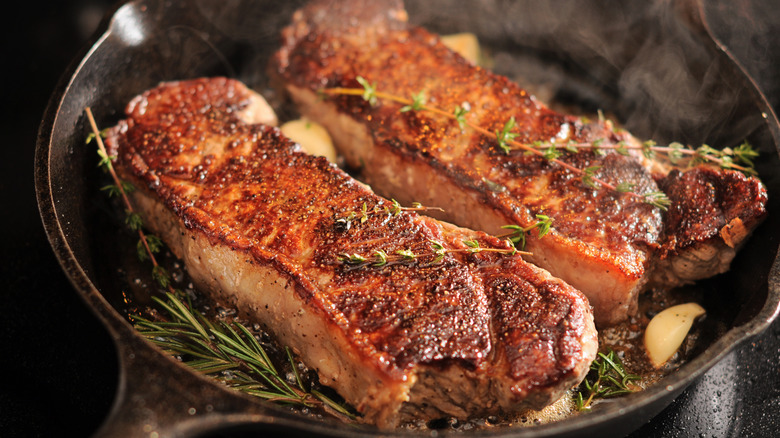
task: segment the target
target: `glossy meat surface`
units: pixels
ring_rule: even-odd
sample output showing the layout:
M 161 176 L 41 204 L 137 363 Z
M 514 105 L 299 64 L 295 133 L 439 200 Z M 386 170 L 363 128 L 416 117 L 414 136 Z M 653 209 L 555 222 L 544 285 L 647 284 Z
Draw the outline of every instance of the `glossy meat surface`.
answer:
M 553 218 L 551 233 L 539 240 L 530 233 L 527 249 L 533 253 L 528 259 L 585 292 L 594 307 L 597 323 L 609 324 L 619 322 L 635 311 L 637 295 L 653 279 L 656 285 L 673 286 L 693 280 L 670 272 L 655 274 L 696 248 L 712 247 L 727 266 L 734 252 L 720 244 L 718 233 L 696 233 L 696 229 L 665 225 L 676 221 L 642 200 L 612 190 L 591 187 L 577 174 L 540 156 L 517 150 L 505 153 L 495 137 L 462 127 L 454 119 L 424 111 L 401 111 L 402 104 L 382 98 L 373 106 L 359 96 L 318 94 L 330 88 L 361 89 L 359 78 L 380 92 L 408 99 L 422 92 L 427 104 L 452 115 L 459 108 L 468 108 L 466 119 L 492 133 L 501 132 L 509 119 L 515 119 L 514 138 L 521 143 L 638 144 L 627 132 L 615 129 L 606 121 L 588 121 L 554 112 L 507 79 L 472 64 L 444 46 L 435 35 L 406 23 L 401 2 L 344 1 L 336 12 L 328 2 L 314 1 L 297 13 L 283 35 L 281 47 L 271 67 L 302 113 L 328 127 L 346 160 L 378 193 L 408 202 L 416 201 L 446 209 L 439 217 L 462 226 L 501 236 L 503 225 L 532 226 L 540 214 Z M 659 190 L 655 175 L 636 156 L 586 149 L 576 153 L 564 153 L 559 159 L 580 169 L 594 168 L 594 176 L 616 186 L 622 183 L 634 184 L 633 192 L 644 194 Z M 751 194 L 748 231 L 764 217 L 765 190 L 755 178 L 737 180 L 730 171 L 716 171 L 717 177 L 741 186 L 735 190 Z M 684 223 L 694 217 L 699 206 L 685 200 L 673 206 Z M 723 272 L 722 265 L 698 270 L 697 278 Z M 705 202 L 722 210 L 721 203 L 701 199 Z M 696 244 L 682 247 L 682 241 Z
M 163 84 L 134 99 L 127 107 L 127 118 L 110 131 L 107 142 L 122 176 L 139 186 L 133 198 L 147 225 L 167 242 L 202 287 L 235 304 L 241 313 L 265 325 L 285 344 L 293 348 L 309 366 L 317 370 L 323 383 L 333 387 L 364 414 L 364 420 L 385 427 L 413 418 L 460 417 L 546 406 L 583 378 L 597 349 L 591 310 L 585 297 L 563 281 L 507 252 L 507 242 L 479 232 L 468 231 L 409 211 L 400 210 L 325 160 L 305 154 L 275 128 L 245 122 L 247 110 L 259 97 L 234 80 L 213 78 Z M 462 388 L 475 388 L 472 392 L 455 398 L 438 390 L 444 378 Z M 349 264 L 341 259 L 344 254 L 365 256 L 367 263 Z M 417 258 L 407 262 L 396 257 L 401 250 L 412 250 Z M 389 255 L 387 265 L 375 266 L 377 250 Z M 440 261 L 434 241 L 447 250 Z M 502 250 L 473 252 L 474 241 L 482 248 Z

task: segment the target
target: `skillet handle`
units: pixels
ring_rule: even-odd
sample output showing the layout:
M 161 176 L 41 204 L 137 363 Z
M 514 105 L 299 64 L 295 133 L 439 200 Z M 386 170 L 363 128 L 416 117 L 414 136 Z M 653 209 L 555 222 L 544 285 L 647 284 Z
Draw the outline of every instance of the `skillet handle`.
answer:
M 191 372 L 138 337 L 126 334 L 115 336 L 119 358 L 120 375 L 117 396 L 108 417 L 94 435 L 99 438 L 106 437 L 190 437 L 222 428 L 252 423 L 260 426 L 278 421 L 281 413 L 277 413 L 244 395 L 219 386 L 208 380 Z

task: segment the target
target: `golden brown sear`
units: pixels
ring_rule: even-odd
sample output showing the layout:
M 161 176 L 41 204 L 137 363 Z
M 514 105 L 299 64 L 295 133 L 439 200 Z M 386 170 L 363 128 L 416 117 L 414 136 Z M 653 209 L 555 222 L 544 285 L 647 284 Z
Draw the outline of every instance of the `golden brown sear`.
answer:
M 166 83 L 135 98 L 127 107 L 127 117 L 108 133 L 107 143 L 122 177 L 137 184 L 132 200 L 149 228 L 164 239 L 202 289 L 234 304 L 243 315 L 263 324 L 318 372 L 322 383 L 334 388 L 362 413 L 364 421 L 387 427 L 412 419 L 506 413 L 548 405 L 583 378 L 598 349 L 589 302 L 580 292 L 545 271 L 524 261 L 505 240 L 453 226 L 397 207 L 322 158 L 306 155 L 276 128 L 244 122 L 245 111 L 258 96 L 235 80 L 215 78 Z

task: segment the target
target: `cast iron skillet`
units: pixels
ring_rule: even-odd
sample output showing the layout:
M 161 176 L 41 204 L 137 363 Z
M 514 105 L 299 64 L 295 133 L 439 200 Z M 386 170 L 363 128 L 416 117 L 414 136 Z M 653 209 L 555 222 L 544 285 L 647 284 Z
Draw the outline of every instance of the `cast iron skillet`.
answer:
M 592 110 L 599 108 L 616 115 L 636 136 L 663 142 L 675 140 L 696 145 L 735 146 L 746 138 L 763 152 L 757 168 L 770 193 L 769 218 L 745 245 L 728 273 L 693 286 L 709 314 L 702 324 L 700 341 L 689 353 L 689 361 L 656 386 L 620 399 L 617 403 L 601 403 L 592 413 L 533 428 L 501 428 L 473 433 L 479 436 L 581 436 L 593 433 L 619 437 L 639 427 L 671 402 L 682 390 L 740 343 L 766 328 L 777 314 L 780 297 L 777 262 L 780 180 L 778 149 L 780 126 L 769 105 L 745 72 L 709 34 L 701 5 L 693 0 L 645 2 L 602 9 L 597 2 L 530 2 L 482 1 L 479 8 L 466 8 L 456 0 L 408 1 L 410 20 L 440 32 L 474 31 L 490 49 L 498 72 L 554 90 L 554 99 Z M 239 78 L 256 89 L 267 92 L 265 64 L 277 45 L 278 30 L 288 21 L 296 2 L 136 0 L 119 7 L 89 51 L 66 72 L 50 101 L 40 128 L 36 154 L 36 187 L 40 212 L 52 247 L 76 290 L 104 323 L 117 343 L 121 374 L 117 400 L 97 436 L 194 436 L 217 430 L 267 430 L 336 436 L 391 435 L 368 427 L 350 426 L 308 416 L 233 392 L 190 371 L 137 335 L 123 314 L 129 303 L 141 302 L 148 290 L 131 279 L 148 279 L 149 268 L 135 261 L 132 243 L 98 188 L 103 181 L 93 146 L 84 145 L 88 129 L 83 108 L 91 107 L 101 128 L 117 122 L 128 99 L 162 81 L 210 75 L 226 75 Z

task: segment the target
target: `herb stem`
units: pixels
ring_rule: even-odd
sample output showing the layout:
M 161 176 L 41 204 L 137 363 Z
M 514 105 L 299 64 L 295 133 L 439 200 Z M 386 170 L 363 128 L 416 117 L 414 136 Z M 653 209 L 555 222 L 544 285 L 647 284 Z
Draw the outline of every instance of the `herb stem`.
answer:
M 578 390 L 576 402 L 579 411 L 589 410 L 595 399 L 600 398 L 609 398 L 633 392 L 635 389 L 632 382 L 640 379 L 638 375 L 629 374 L 625 369 L 618 355 L 612 350 L 608 350 L 607 353 L 599 352 L 596 359 L 591 364 L 589 373 L 583 381 Z M 587 398 L 583 398 L 583 394 L 587 394 Z
M 100 154 L 103 159 L 102 163 L 108 171 L 122 199 L 125 208 L 128 213 L 134 215 L 135 213 L 126 191 L 124 185 L 118 176 L 106 149 L 90 107 L 86 107 L 85 112 L 99 149 Z M 160 266 L 151 248 L 146 235 L 141 227 L 137 227 L 137 232 L 140 241 L 145 249 L 148 256 L 155 270 L 159 270 Z M 173 292 L 173 287 L 168 285 L 169 291 Z

